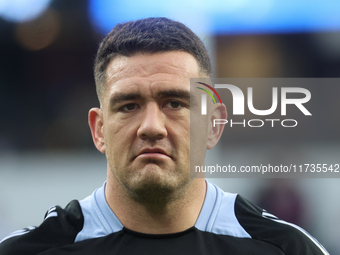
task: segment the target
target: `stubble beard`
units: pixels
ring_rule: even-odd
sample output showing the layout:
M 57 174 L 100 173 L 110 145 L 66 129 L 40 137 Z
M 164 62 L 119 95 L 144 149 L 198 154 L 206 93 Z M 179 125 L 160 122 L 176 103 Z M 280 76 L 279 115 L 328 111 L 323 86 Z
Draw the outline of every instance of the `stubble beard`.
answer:
M 169 169 L 162 169 L 162 164 L 156 161 L 150 160 L 148 162 L 148 169 L 141 171 L 136 171 L 136 169 L 123 169 L 126 171 L 124 175 L 118 175 L 123 171 L 116 168 L 110 168 L 113 174 L 123 187 L 126 195 L 135 202 L 153 211 L 164 211 L 169 205 L 185 196 L 185 192 L 191 181 L 189 171 L 184 166 L 180 166 L 177 168 L 169 171 Z

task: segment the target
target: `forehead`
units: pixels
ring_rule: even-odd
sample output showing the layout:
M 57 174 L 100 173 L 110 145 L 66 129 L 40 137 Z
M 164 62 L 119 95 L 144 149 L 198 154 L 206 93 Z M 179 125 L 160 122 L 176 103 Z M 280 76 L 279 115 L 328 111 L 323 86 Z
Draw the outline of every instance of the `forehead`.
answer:
M 173 51 L 171 52 L 148 54 L 137 54 L 130 57 L 120 56 L 112 60 L 106 71 L 106 91 L 105 95 L 110 95 L 116 91 L 127 90 L 135 90 L 139 91 L 147 89 L 152 90 L 167 87 L 167 88 L 172 87 L 186 89 L 190 90 L 190 78 L 196 78 L 200 76 L 198 62 L 191 54 L 179 51 Z M 187 88 L 183 88 L 184 84 L 187 84 Z

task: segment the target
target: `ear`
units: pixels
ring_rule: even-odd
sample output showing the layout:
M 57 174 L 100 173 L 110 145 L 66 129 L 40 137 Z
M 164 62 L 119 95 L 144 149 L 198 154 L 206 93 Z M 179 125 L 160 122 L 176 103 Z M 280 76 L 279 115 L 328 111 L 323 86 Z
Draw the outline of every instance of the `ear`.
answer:
M 96 147 L 100 152 L 105 153 L 105 144 L 103 132 L 103 117 L 101 109 L 97 108 L 92 108 L 89 112 L 88 119 L 89 125 L 90 127 L 93 140 Z
M 227 118 L 227 110 L 225 105 L 223 104 L 217 104 L 219 105 L 214 105 L 211 107 L 211 111 L 209 125 L 208 130 L 207 149 L 209 150 L 215 147 L 215 146 L 218 142 L 219 141 L 224 129 L 225 125 L 226 124 L 218 124 L 216 123 L 214 127 L 214 120 L 217 119 L 221 119 L 226 120 Z

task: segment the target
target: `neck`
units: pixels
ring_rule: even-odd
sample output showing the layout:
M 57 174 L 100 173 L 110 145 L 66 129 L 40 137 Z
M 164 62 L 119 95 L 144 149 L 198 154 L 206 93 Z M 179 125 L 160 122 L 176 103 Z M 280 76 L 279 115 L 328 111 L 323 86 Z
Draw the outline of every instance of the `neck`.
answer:
M 125 227 L 137 232 L 151 234 L 164 234 L 181 232 L 195 225 L 197 219 L 201 210 L 205 198 L 206 188 L 205 178 L 197 178 L 193 179 L 184 187 L 170 198 L 162 201 L 162 203 L 154 204 L 147 202 L 144 203 L 135 199 L 127 192 L 125 187 L 108 171 L 107 183 L 105 189 L 105 197 L 111 209 Z

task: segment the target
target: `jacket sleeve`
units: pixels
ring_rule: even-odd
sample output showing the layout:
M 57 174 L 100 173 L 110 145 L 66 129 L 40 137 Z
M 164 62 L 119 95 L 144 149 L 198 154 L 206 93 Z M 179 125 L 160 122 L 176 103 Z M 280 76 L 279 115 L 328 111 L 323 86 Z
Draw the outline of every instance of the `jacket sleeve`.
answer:
M 238 195 L 235 202 L 235 214 L 239 222 L 246 231 L 250 234 L 253 239 L 256 239 L 271 243 L 282 249 L 285 254 L 290 255 L 330 255 L 319 242 L 302 228 L 298 226 L 279 219 L 273 215 L 260 208 Z
M 84 219 L 79 202 L 77 200 L 73 200 L 63 209 L 58 206 L 51 207 L 45 215 L 43 223 L 38 227 L 29 227 L 15 232 L 4 238 L 0 243 L 0 255 L 16 255 L 20 254 L 27 255 L 35 255 L 50 248 L 73 243 L 78 233 L 83 227 Z

